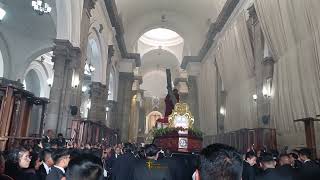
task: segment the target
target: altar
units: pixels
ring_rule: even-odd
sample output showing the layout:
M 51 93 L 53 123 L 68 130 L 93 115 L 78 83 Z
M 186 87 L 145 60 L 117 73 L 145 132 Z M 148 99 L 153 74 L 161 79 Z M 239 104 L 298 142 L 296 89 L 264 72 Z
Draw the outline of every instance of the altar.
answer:
M 200 152 L 202 148 L 202 132 L 201 132 L 193 127 L 194 122 L 194 118 L 189 110 L 189 106 L 185 103 L 176 103 L 174 109 L 171 114 L 167 117 L 167 121 L 161 120 L 163 121 L 157 121 L 157 127 L 153 133 L 154 138 L 153 143 L 162 148 L 167 149 L 173 152 Z

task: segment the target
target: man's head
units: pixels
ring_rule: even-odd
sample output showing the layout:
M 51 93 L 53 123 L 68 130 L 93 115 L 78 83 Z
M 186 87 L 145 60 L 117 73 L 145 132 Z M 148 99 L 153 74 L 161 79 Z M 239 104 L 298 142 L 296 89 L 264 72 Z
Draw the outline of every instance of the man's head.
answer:
M 298 161 L 298 157 L 299 158 L 297 154 L 293 153 L 291 153 L 289 154 L 290 160 L 290 164 L 293 165 L 294 164 L 297 159 Z
M 281 154 L 279 157 L 279 162 L 280 166 L 286 165 L 290 165 L 291 163 L 289 154 Z
M 265 153 L 261 156 L 260 161 L 260 165 L 264 170 L 269 169 L 275 168 L 276 164 L 276 162 L 273 157 L 272 154 L 268 153 Z
M 53 138 L 54 137 L 54 133 L 53 130 L 49 130 L 51 129 L 47 130 L 47 135 L 49 138 Z
M 58 136 L 59 139 L 62 139 L 63 137 L 62 133 L 59 133 Z
M 203 149 L 201 153 L 201 165 L 200 169 L 201 179 L 204 180 L 209 180 L 213 179 L 218 180 L 241 180 L 243 166 L 242 165 L 242 159 L 240 153 L 237 152 L 236 149 L 227 145 L 221 144 L 212 144 Z
M 97 157 L 91 154 L 84 154 L 82 155 L 77 157 L 71 160 L 68 167 L 67 174 L 66 172 L 67 179 L 84 180 L 103 180 L 103 171 L 102 164 L 100 158 Z
M 125 143 L 124 145 L 123 152 L 126 153 L 132 153 L 134 149 L 133 145 L 130 143 Z
M 40 161 L 44 162 L 46 165 L 50 167 L 54 165 L 54 162 L 52 158 L 52 151 L 49 149 L 44 149 L 40 154 Z
M 52 155 L 53 161 L 54 159 L 54 164 L 60 167 L 65 168 L 67 167 L 70 160 L 70 154 L 67 149 L 58 149 L 54 151 Z
M 254 166 L 256 163 L 257 157 L 255 153 L 256 152 L 250 151 L 246 153 L 245 157 L 245 161 L 251 165 L 249 166 Z
M 158 158 L 158 154 L 159 150 L 157 146 L 154 144 L 149 144 L 145 146 L 145 156 L 150 159 L 156 159 Z
M 121 154 L 121 150 L 120 147 L 116 147 L 115 150 L 115 154 L 120 155 Z
M 310 149 L 306 148 L 301 148 L 303 149 L 299 150 L 299 159 L 302 161 L 310 160 L 312 157 L 312 151 Z

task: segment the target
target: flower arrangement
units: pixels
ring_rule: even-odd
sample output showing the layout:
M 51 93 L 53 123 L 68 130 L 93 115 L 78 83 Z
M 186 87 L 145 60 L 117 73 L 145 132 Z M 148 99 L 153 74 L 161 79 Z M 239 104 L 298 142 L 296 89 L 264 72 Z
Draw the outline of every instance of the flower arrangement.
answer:
M 157 137 L 167 135 L 174 134 L 178 134 L 179 131 L 188 131 L 188 133 L 200 138 L 203 138 L 201 137 L 205 134 L 203 132 L 197 129 L 193 128 L 189 128 L 175 127 L 168 127 L 164 128 L 156 129 L 157 128 L 152 129 L 152 133 L 153 137 Z

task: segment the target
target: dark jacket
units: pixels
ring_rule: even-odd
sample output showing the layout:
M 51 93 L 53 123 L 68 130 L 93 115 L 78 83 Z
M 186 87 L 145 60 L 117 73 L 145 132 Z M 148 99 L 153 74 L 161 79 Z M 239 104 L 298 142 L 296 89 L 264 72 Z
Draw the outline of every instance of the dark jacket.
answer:
M 40 180 L 46 180 L 46 178 L 47 174 L 43 164 L 41 164 L 38 171 L 37 170 L 37 175 L 39 179 Z
M 297 170 L 290 165 L 282 165 L 284 166 L 280 166 L 276 168 L 277 173 L 281 175 L 282 176 L 288 176 L 294 178 L 297 176 Z
M 52 168 L 51 166 L 51 170 L 50 173 L 46 176 L 46 180 L 61 180 L 61 178 L 65 177 L 65 173 L 59 169 L 53 166 Z
M 115 160 L 113 166 L 112 164 L 111 177 L 112 175 L 112 180 L 130 180 L 132 179 L 133 169 L 136 163 L 136 160 L 133 154 L 131 153 L 126 153 L 122 155 L 121 155 Z
M 250 164 L 244 161 L 243 163 L 243 167 L 242 180 L 255 180 L 255 171 L 254 167 L 250 166 Z
M 302 180 L 319 180 L 320 176 L 320 168 L 318 164 L 317 164 L 313 161 L 308 161 L 304 163 L 303 163 L 300 169 L 299 170 L 298 175 L 299 173 L 299 179 Z
M 140 160 L 134 168 L 133 176 L 133 180 L 175 180 L 175 178 L 171 175 L 175 173 L 172 173 L 170 167 L 170 166 L 168 162 L 162 159 L 158 160 Z
M 293 180 L 293 178 L 289 176 L 283 176 L 278 173 L 275 169 L 268 169 L 264 171 L 260 174 L 260 175 L 256 177 L 256 180 Z

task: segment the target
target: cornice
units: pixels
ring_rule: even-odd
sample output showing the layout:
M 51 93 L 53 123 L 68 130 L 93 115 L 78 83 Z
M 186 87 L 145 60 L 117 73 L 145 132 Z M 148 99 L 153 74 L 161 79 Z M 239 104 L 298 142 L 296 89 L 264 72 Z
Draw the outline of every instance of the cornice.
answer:
M 240 0 L 227 0 L 216 21 L 210 25 L 210 27 L 206 37 L 207 37 L 199 52 L 197 56 L 186 56 L 184 57 L 180 67 L 183 69 L 186 69 L 188 63 L 193 62 L 202 62 L 202 61 L 214 43 L 214 40 L 218 33 L 223 29 L 231 15 L 235 9 L 238 4 Z
M 140 54 L 136 53 L 128 53 L 125 42 L 124 37 L 124 30 L 122 21 L 120 17 L 119 16 L 115 1 L 116 0 L 104 0 L 105 2 L 105 4 L 109 17 L 112 27 L 114 27 L 116 32 L 116 35 L 115 35 L 120 52 L 122 58 L 131 59 L 135 60 L 136 67 L 140 67 L 141 65 L 141 63 Z

